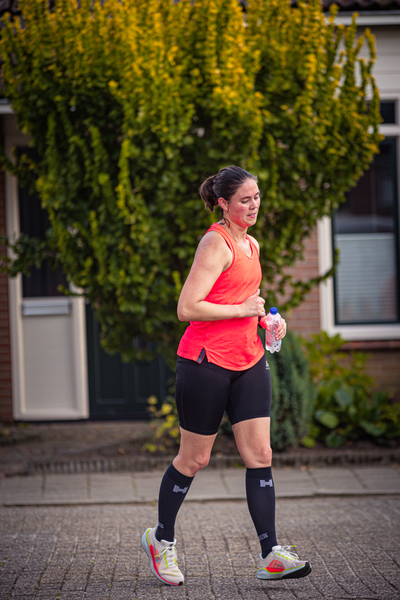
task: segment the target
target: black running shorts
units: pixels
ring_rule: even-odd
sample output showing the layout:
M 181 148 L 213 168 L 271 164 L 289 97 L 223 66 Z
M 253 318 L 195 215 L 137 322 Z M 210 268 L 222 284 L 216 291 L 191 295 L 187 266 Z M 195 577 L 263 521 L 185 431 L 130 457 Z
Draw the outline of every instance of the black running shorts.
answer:
M 269 366 L 265 356 L 249 369 L 241 371 L 233 371 L 208 362 L 206 355 L 201 363 L 178 356 L 176 370 L 176 403 L 179 416 L 180 426 L 185 430 L 204 435 L 211 435 L 217 433 L 225 410 L 232 425 L 241 421 L 261 417 L 269 417 L 271 405 L 271 382 Z

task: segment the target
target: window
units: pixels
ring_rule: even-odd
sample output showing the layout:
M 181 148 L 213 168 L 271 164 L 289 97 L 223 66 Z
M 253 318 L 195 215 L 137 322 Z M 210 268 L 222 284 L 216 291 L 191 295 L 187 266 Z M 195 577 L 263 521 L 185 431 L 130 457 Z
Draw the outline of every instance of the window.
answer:
M 386 138 L 380 145 L 380 153 L 376 155 L 370 169 L 361 177 L 356 186 L 348 193 L 346 202 L 339 207 L 332 220 L 332 236 L 334 247 L 340 250 L 339 262 L 334 279 L 335 324 L 358 324 L 399 323 L 399 254 L 397 186 L 396 167 L 397 163 L 396 138 Z
M 380 112 L 382 119 L 382 124 L 397 124 L 396 113 L 396 101 L 381 101 L 380 104 Z M 369 103 L 366 104 L 369 106 Z
M 44 262 L 39 269 L 35 267 L 32 268 L 29 276 L 22 275 L 22 283 L 23 297 L 26 298 L 60 296 L 65 297 L 65 295 L 56 288 L 61 284 L 68 288 L 67 279 L 61 270 L 56 271 L 52 270 L 48 262 Z M 19 207 L 20 231 L 32 237 L 44 239 L 46 231 L 50 226 L 50 224 L 47 213 L 41 206 L 40 200 L 35 194 L 29 193 L 28 188 L 19 186 L 18 189 Z M 19 155 L 23 154 L 32 155 L 34 151 L 32 148 L 19 148 Z
M 339 249 L 340 257 L 335 276 L 320 285 L 320 310 L 321 328 L 331 335 L 339 334 L 348 341 L 379 340 L 379 341 L 400 339 L 400 245 L 399 224 L 400 184 L 399 180 L 400 164 L 400 136 L 399 107 L 400 97 L 385 97 L 381 102 L 382 123 L 379 130 L 386 138 L 380 143 L 380 153 L 376 155 L 369 169 L 348 193 L 345 201 L 331 218 L 325 216 L 318 224 L 318 257 L 320 274 L 324 273 L 332 267 L 333 249 Z

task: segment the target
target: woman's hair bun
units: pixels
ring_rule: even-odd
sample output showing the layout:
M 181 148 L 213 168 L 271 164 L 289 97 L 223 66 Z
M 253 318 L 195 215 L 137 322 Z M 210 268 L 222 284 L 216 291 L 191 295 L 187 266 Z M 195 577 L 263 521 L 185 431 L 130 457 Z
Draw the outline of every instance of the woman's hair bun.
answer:
M 213 213 L 214 209 L 218 204 L 218 198 L 214 190 L 214 186 L 215 176 L 211 176 L 206 179 L 200 186 L 199 193 L 207 208 Z

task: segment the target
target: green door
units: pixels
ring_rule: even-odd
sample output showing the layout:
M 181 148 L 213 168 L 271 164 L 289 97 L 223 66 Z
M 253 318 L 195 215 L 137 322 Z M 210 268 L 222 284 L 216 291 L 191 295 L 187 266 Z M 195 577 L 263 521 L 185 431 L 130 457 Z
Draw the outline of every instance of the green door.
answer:
M 95 319 L 91 306 L 87 303 L 86 310 L 88 369 L 90 418 L 119 418 L 142 419 L 148 417 L 147 406 L 147 398 L 153 394 L 161 402 L 166 398 L 168 386 L 173 382 L 173 373 L 167 368 L 163 359 L 158 357 L 151 361 L 138 361 L 134 363 L 124 363 L 119 354 L 109 355 L 101 348 L 99 339 L 100 325 Z

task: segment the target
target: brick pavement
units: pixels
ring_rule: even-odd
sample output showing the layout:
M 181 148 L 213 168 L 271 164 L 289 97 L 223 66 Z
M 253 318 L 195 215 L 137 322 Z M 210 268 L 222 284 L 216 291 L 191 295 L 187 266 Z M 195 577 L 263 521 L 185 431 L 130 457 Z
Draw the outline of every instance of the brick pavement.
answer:
M 157 518 L 156 504 L 0 507 L 0 600 L 205 600 L 345 600 L 400 600 L 399 536 L 400 496 L 351 498 L 277 499 L 278 541 L 283 544 L 297 543 L 300 555 L 312 562 L 313 570 L 310 576 L 303 579 L 274 582 L 259 581 L 255 575 L 259 545 L 244 501 L 184 503 L 178 518 L 177 531 L 179 564 L 186 577 L 184 586 L 175 589 L 161 584 L 151 575 L 147 557 L 140 546 L 140 537 L 145 527 L 155 525 Z

